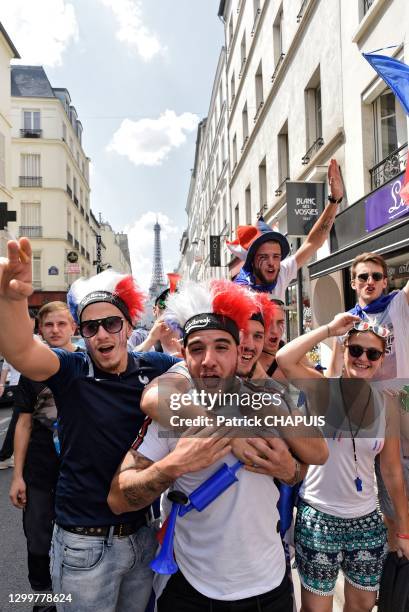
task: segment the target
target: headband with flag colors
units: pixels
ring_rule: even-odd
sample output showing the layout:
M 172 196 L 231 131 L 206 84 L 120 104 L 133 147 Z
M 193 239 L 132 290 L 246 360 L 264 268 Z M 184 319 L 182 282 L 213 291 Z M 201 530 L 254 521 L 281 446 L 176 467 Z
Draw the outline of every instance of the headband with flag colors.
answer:
M 80 278 L 72 284 L 67 296 L 67 302 L 74 320 L 78 323 L 80 322 L 81 314 L 85 307 L 93 303 L 104 302 L 110 303 L 117 307 L 131 324 L 134 325 L 144 311 L 145 294 L 138 288 L 134 279 L 131 275 L 120 274 L 111 269 L 108 269 L 88 279 Z
M 407 115 L 409 115 L 409 65 L 406 64 L 394 58 L 372 52 L 361 54 L 378 74 L 387 84 L 398 99 Z M 405 205 L 409 206 L 409 152 L 406 162 L 406 169 L 400 192 L 400 196 L 402 201 Z
M 176 326 L 182 330 L 185 342 L 189 334 L 199 330 L 210 329 L 221 329 L 230 333 L 238 344 L 239 342 L 239 330 L 247 328 L 248 322 L 252 314 L 260 309 L 258 304 L 256 295 L 230 281 L 222 280 L 214 280 L 201 283 L 195 283 L 190 280 L 180 285 L 178 292 L 170 295 L 167 300 L 167 309 L 165 313 L 165 321 L 172 327 Z

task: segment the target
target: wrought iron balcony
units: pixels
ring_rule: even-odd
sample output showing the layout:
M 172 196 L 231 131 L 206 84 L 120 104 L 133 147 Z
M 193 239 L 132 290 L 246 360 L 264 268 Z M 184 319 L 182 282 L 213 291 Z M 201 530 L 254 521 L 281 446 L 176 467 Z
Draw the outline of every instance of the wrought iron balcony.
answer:
M 66 189 L 68 194 L 71 199 L 72 199 L 72 191 L 71 187 L 67 184 L 67 188 Z
M 67 233 L 67 241 L 71 243 L 72 245 L 73 243 L 73 236 L 68 230 Z
M 19 236 L 21 237 L 23 236 L 31 238 L 36 237 L 42 237 L 42 226 L 20 226 L 19 229 Z
M 405 169 L 408 150 L 408 142 L 391 153 L 390 155 L 370 169 L 371 181 L 372 190 L 376 189 L 400 173 Z
M 257 213 L 257 219 L 258 219 L 264 215 L 268 208 L 268 207 L 267 203 L 264 203 L 261 207 Z
M 42 187 L 42 177 L 36 176 L 20 176 L 19 179 L 19 186 L 22 187 Z
M 375 0 L 363 0 L 363 9 L 364 15 L 368 12 Z
M 308 0 L 303 0 L 303 1 L 298 14 L 297 15 L 297 22 L 298 24 L 301 20 L 303 16 L 306 4 L 307 4 Z
M 286 187 L 286 183 L 289 179 L 290 177 L 287 176 L 280 184 L 275 191 L 275 195 L 276 197 L 281 196 Z
M 247 59 L 245 56 L 242 61 L 241 67 L 240 71 L 238 75 L 238 79 L 240 80 L 243 75 Z
M 251 36 L 253 37 L 255 33 L 260 16 L 261 12 L 261 10 L 259 7 L 256 12 L 256 13 L 253 25 L 251 32 Z
M 274 72 L 271 78 L 271 81 L 274 82 L 282 63 L 285 56 L 285 53 L 282 52 L 280 55 L 276 65 L 275 68 Z
M 79 202 L 77 197 L 75 194 L 73 197 L 73 200 L 75 204 L 78 208 L 79 205 Z
M 78 240 L 74 240 L 74 243 L 75 249 L 79 250 L 79 242 Z
M 254 117 L 254 123 L 256 123 L 264 104 L 264 101 L 260 101 L 260 102 L 257 109 L 256 113 Z
M 25 138 L 40 138 L 42 135 L 42 131 L 41 129 L 23 128 L 25 129 L 20 129 L 20 137 Z
M 302 164 L 304 165 L 308 164 L 310 160 L 313 156 L 319 149 L 324 143 L 324 141 L 322 137 L 318 137 L 315 141 L 307 151 L 305 155 L 302 158 Z

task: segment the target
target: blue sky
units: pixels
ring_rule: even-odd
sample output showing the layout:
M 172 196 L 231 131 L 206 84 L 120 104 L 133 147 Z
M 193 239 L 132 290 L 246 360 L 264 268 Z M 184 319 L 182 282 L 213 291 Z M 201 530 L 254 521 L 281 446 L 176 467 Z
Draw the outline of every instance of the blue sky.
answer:
M 100 212 L 116 231 L 128 230 L 134 274 L 142 285 L 147 287 L 150 281 L 153 238 L 152 226 L 157 214 L 163 229 L 162 242 L 165 272 L 171 271 L 179 259 L 179 240 L 186 223 L 185 206 L 194 154 L 197 122 L 207 114 L 213 79 L 221 46 L 224 40 L 223 26 L 217 16 L 219 0 L 38 0 L 3 0 L 0 19 L 20 53 L 23 64 L 43 64 L 53 87 L 67 87 L 84 128 L 84 150 L 91 159 L 91 205 L 96 215 Z

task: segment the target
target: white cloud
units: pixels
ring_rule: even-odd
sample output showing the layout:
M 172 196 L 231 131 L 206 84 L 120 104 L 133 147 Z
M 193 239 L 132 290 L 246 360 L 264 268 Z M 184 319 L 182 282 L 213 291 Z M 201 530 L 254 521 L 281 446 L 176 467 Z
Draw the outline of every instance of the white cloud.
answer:
M 186 142 L 186 132 L 192 132 L 197 126 L 199 118 L 191 113 L 184 113 L 178 116 L 174 111 L 167 110 L 156 119 L 145 118 L 135 121 L 124 119 L 119 128 L 114 134 L 111 141 L 107 147 L 107 151 L 113 151 L 121 155 L 127 156 L 135 165 L 157 166 L 162 164 L 172 149 L 177 148 Z
M 149 61 L 156 55 L 161 52 L 165 51 L 157 35 L 148 28 L 143 22 L 142 13 L 142 9 L 140 0 L 101 0 L 103 5 L 111 9 L 117 21 L 119 28 L 116 34 L 118 40 L 125 43 L 131 50 L 135 50 L 144 61 Z
M 78 41 L 78 26 L 73 5 L 65 0 L 2 0 L 1 5 L 1 21 L 20 54 L 24 64 L 42 64 L 48 66 L 57 66 L 62 64 L 62 55 L 72 41 Z
M 139 284 L 147 293 L 151 280 L 154 244 L 154 236 L 153 227 L 157 219 L 161 227 L 161 237 L 162 255 L 164 266 L 165 280 L 167 280 L 166 273 L 172 271 L 177 266 L 179 257 L 178 249 L 174 247 L 178 242 L 178 237 L 181 233 L 179 229 L 168 216 L 162 213 L 146 212 L 129 226 L 123 229 L 128 235 L 128 240 L 133 274 Z

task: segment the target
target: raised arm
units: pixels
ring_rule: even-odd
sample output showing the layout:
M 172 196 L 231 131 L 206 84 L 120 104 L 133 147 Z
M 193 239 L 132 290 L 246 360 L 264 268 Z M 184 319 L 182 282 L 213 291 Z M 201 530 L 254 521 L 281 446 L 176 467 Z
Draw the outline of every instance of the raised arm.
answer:
M 308 263 L 317 250 L 322 246 L 328 237 L 336 216 L 338 209 L 337 202 L 330 201 L 310 231 L 305 241 L 295 254 L 296 263 L 298 268 L 300 268 Z M 335 159 L 331 159 L 328 170 L 328 176 L 329 190 L 333 200 L 337 201 L 343 199 L 343 184 L 338 165 Z
M 34 380 L 45 380 L 57 372 L 59 368 L 59 361 L 56 355 L 43 343 L 33 338 L 32 327 L 28 313 L 27 297 L 33 292 L 31 275 L 32 277 L 31 247 L 29 242 L 26 238 L 22 238 L 18 241 L 9 241 L 8 246 L 8 258 L 0 259 L 0 353 L 19 371 Z

